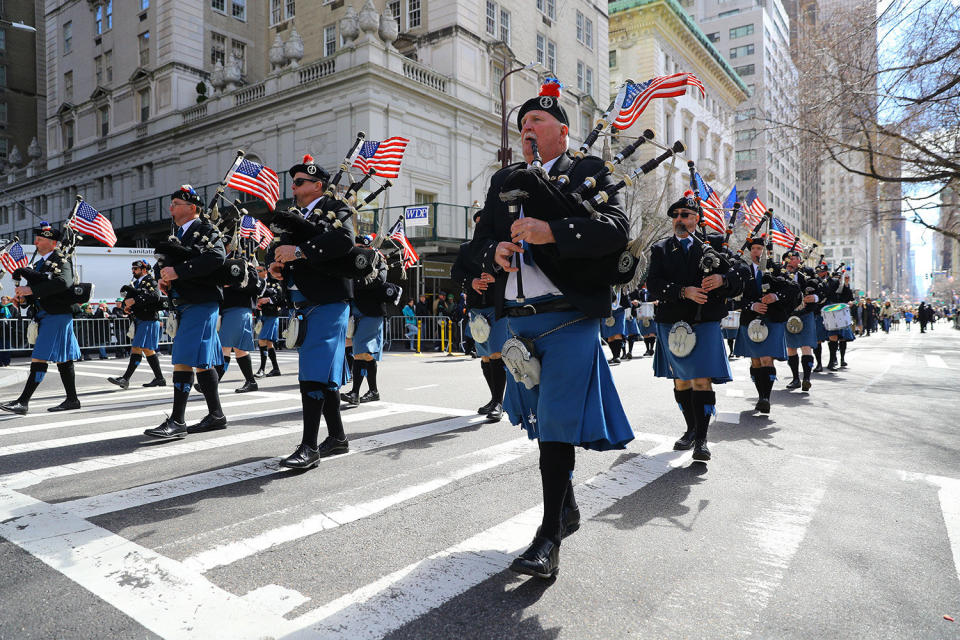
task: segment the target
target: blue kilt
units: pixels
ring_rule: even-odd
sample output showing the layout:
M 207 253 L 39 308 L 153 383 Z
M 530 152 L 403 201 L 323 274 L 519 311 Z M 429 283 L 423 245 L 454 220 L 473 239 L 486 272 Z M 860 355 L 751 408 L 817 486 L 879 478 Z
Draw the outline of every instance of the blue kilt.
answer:
M 38 336 L 31 357 L 35 359 L 58 363 L 79 360 L 81 355 L 78 343 L 73 328 L 73 318 L 71 314 L 50 314 L 40 309 L 35 319 L 39 325 Z
M 815 319 L 815 315 L 812 311 L 797 317 L 803 321 L 803 328 L 801 332 L 797 334 L 793 334 L 788 331 L 785 335 L 786 341 L 786 347 L 794 349 L 798 349 L 804 346 L 811 347 L 815 347 L 817 342 L 817 329 Z
M 470 309 L 471 318 L 474 314 L 481 315 L 486 318 L 490 325 L 490 334 L 486 342 L 482 342 L 475 341 L 477 354 L 482 357 L 488 356 L 495 353 L 498 353 L 505 339 L 506 326 L 504 321 L 498 321 L 495 316 L 495 311 L 494 307 L 483 307 Z
M 231 307 L 222 310 L 219 337 L 222 347 L 230 347 L 249 352 L 254 350 L 252 310 L 244 307 Z
M 279 339 L 279 317 L 275 316 L 268 317 L 261 317 L 262 326 L 257 339 L 270 341 L 276 343 Z
M 639 328 L 643 337 L 652 337 L 657 335 L 657 331 L 656 322 L 652 319 L 646 319 L 647 325 L 644 325 L 644 320 L 640 319 L 638 323 Z
M 619 308 L 612 312 L 614 320 L 613 326 L 607 326 L 607 318 L 601 319 L 600 324 L 600 330 L 602 338 L 607 339 L 615 335 L 625 335 L 626 326 L 625 319 L 625 308 Z
M 365 353 L 373 355 L 376 362 L 382 359 L 384 317 L 369 316 L 362 314 L 354 303 L 351 307 L 351 314 L 354 318 L 355 327 L 352 339 L 353 354 L 361 354 Z
M 635 438 L 620 401 L 598 338 L 600 320 L 584 319 L 535 341 L 535 350 L 542 367 L 540 384 L 529 390 L 524 385 L 517 383 L 509 372 L 503 405 L 512 423 L 526 429 L 529 439 L 538 439 L 543 442 L 564 442 L 594 450 L 622 449 Z M 579 311 L 538 314 L 524 317 L 501 319 L 508 336 L 514 334 L 531 339 L 566 322 L 582 317 Z
M 688 380 L 699 378 L 710 378 L 713 383 L 720 384 L 733 380 L 721 331 L 719 321 L 699 323 L 692 325 L 696 338 L 696 343 L 692 352 L 686 357 L 678 357 L 668 350 L 669 334 L 672 324 L 655 322 L 657 338 L 653 364 L 655 376 L 673 379 Z
M 748 337 L 748 325 L 741 324 L 732 353 L 737 356 L 754 358 L 769 357 L 782 361 L 787 359 L 785 322 L 777 322 L 763 321 L 768 329 L 768 337 L 762 342 L 756 343 Z
M 345 301 L 321 305 L 311 306 L 300 310 L 306 323 L 306 334 L 302 345 L 298 348 L 299 370 L 299 380 L 324 383 L 331 390 L 337 389 L 349 379 L 345 354 L 346 331 L 351 308 Z
M 161 329 L 160 321 L 135 319 L 135 334 L 132 343 L 132 347 L 141 348 L 156 351 L 158 347 Z
M 178 328 L 173 342 L 171 355 L 172 363 L 205 369 L 224 364 L 221 344 L 216 328 L 219 312 L 219 305 L 215 302 L 187 304 L 177 307 L 178 315 Z
M 637 319 L 632 315 L 626 319 L 625 334 L 623 335 L 630 336 L 635 336 L 640 334 L 640 330 Z
M 827 331 L 826 329 L 821 315 L 817 315 L 816 320 L 817 340 L 820 342 L 828 341 L 829 336 L 839 336 L 841 341 L 851 342 L 856 339 L 851 326 L 845 327 L 841 330 L 837 330 Z

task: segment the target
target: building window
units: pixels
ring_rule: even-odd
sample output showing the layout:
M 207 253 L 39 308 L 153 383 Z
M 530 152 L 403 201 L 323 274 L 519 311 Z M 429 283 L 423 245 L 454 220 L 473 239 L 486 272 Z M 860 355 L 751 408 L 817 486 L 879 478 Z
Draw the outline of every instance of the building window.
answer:
M 324 56 L 332 56 L 336 51 L 336 24 L 325 26 L 323 31 L 324 43 Z
M 8 207 L 4 206 L 5 207 L 0 208 L 0 225 L 5 225 L 9 224 L 9 212 Z M 6 159 L 6 140 L 0 139 L 0 159 Z
M 510 12 L 504 9 L 500 9 L 500 39 L 504 42 L 509 45 L 511 41 L 511 16 Z
M 756 65 L 752 64 L 735 67 L 734 69 L 738 75 L 743 76 L 747 76 L 755 74 L 755 66 Z
M 749 44 L 733 48 L 730 49 L 730 53 L 729 57 L 732 59 L 745 56 L 754 54 L 755 48 L 753 44 Z
M 64 101 L 73 101 L 73 75 L 72 71 L 69 71 L 64 74 Z
M 555 0 L 536 0 L 536 5 L 538 10 L 551 20 L 556 20 L 556 4 Z
M 591 49 L 593 48 L 593 26 L 592 21 L 584 16 L 581 12 L 577 11 L 576 16 L 576 27 L 577 41 Z
M 734 39 L 754 34 L 754 24 L 749 24 L 736 27 L 729 30 L 729 39 Z
M 706 36 L 711 43 L 715 43 L 719 41 L 720 37 L 718 32 L 714 32 L 712 33 L 706 34 Z
M 496 3 L 492 2 L 491 0 L 487 0 L 486 5 L 486 32 L 492 36 L 496 36 L 496 27 L 497 7 Z
M 96 85 L 98 86 L 102 85 L 103 81 L 103 56 L 95 56 L 95 71 Z
M 105 76 L 107 84 L 108 83 L 112 82 L 113 78 L 112 55 L 112 50 L 111 50 L 104 53 Z
M 583 62 L 578 60 L 577 63 L 577 86 L 578 90 L 583 91 L 584 89 L 584 84 L 585 66 Z
M 0 65 L 0 87 L 6 87 L 6 65 Z
M 149 65 L 150 60 L 149 41 L 150 33 L 147 31 L 142 33 L 138 36 L 139 58 L 139 63 L 141 67 L 145 67 Z
M 393 0 L 387 4 L 391 11 L 394 17 L 398 23 L 398 27 L 402 31 L 401 22 L 401 4 L 400 0 Z
M 112 28 L 112 10 L 113 0 L 107 0 L 106 4 L 105 19 L 105 30 L 108 30 Z
M 144 123 L 148 121 L 150 117 L 150 88 L 146 88 L 138 92 L 138 97 L 140 116 L 140 122 Z
M 63 146 L 65 150 L 73 149 L 74 143 L 74 123 L 70 121 L 63 123 L 62 128 Z
M 225 65 L 226 36 L 212 32 L 211 33 L 211 48 L 210 61 L 212 66 L 216 66 L 218 62 L 222 65 Z
M 757 174 L 757 169 L 749 169 L 745 170 L 737 171 L 735 175 L 738 182 L 745 181 L 752 181 L 756 180 Z
M 109 133 L 109 107 L 101 107 L 99 110 L 99 117 L 100 137 L 106 137 Z
M 610 50 L 608 53 L 608 64 L 609 68 L 615 68 L 617 65 L 617 50 Z
M 7 103 L 0 103 L 0 123 L 7 123 Z
M 556 43 L 547 39 L 547 47 L 545 67 L 554 74 L 556 74 Z
M 718 18 L 730 17 L 739 13 L 740 9 L 737 8 L 721 12 L 718 14 Z
M 232 44 L 232 56 L 239 61 L 240 69 L 241 74 L 245 74 L 246 70 L 245 43 L 233 39 Z
M 245 21 L 246 15 L 246 0 L 231 0 L 232 12 L 232 16 L 238 20 Z
M 590 113 L 582 110 L 581 115 L 581 131 L 584 137 L 585 138 L 589 133 L 592 129 L 592 118 Z
M 225 13 L 225 0 L 211 0 L 211 8 L 215 11 L 217 11 L 221 13 Z
M 142 11 L 148 9 L 150 5 L 149 0 L 140 0 L 140 10 Z
M 421 20 L 420 0 L 408 0 L 407 9 L 407 28 L 410 29 L 420 26 Z
M 500 64 L 492 64 L 492 72 L 491 76 L 492 84 L 491 88 L 493 95 L 500 96 L 500 84 L 503 78 L 504 70 Z M 507 87 L 504 85 L 504 96 L 507 97 Z
M 593 72 L 592 68 L 588 67 L 586 68 L 585 85 L 585 93 L 593 97 Z
M 667 141 L 671 140 L 673 136 L 673 116 L 669 113 L 665 113 L 664 118 L 664 140 Z
M 538 33 L 536 37 L 536 61 L 542 65 L 545 64 L 545 54 L 546 40 L 544 36 Z
M 756 137 L 756 129 L 744 129 L 736 132 L 735 138 L 737 142 L 749 141 Z
M 737 163 L 753 162 L 757 161 L 757 149 L 749 149 L 747 150 L 739 150 L 735 152 L 735 159 Z
M 72 21 L 67 21 L 63 26 L 63 53 L 66 54 L 70 53 L 72 50 Z
M 103 32 L 103 5 L 98 5 L 95 10 L 95 33 L 99 35 Z

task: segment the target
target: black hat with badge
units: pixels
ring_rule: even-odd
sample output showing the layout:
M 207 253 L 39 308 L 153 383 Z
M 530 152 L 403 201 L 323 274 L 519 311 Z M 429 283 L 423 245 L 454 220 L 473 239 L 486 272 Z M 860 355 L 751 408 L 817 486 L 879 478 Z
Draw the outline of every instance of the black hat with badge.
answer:
M 55 241 L 60 241 L 62 236 L 61 232 L 51 226 L 49 222 L 41 220 L 40 227 L 35 230 L 35 239 L 40 237 Z
M 763 234 L 759 236 L 753 236 L 747 239 L 746 244 L 748 249 L 754 246 L 758 245 L 762 247 L 766 245 L 766 236 L 767 235 Z
M 148 270 L 149 268 L 148 264 L 144 260 L 141 259 L 132 261 L 132 268 L 139 268 L 143 269 Z
M 669 218 L 676 218 L 678 214 L 679 209 L 688 209 L 697 214 L 699 210 L 699 207 L 692 191 L 691 190 L 687 190 L 682 197 L 668 207 L 667 214 Z
M 188 184 L 183 184 L 176 191 L 171 194 L 171 199 L 179 199 L 203 209 L 203 202 L 200 196 L 192 186 Z
M 546 78 L 540 89 L 539 95 L 526 101 L 519 110 L 517 117 L 518 130 L 522 130 L 522 121 L 525 114 L 530 111 L 538 110 L 548 112 L 561 123 L 569 127 L 569 121 L 566 113 L 560 102 L 560 96 L 562 85 L 557 78 Z
M 306 153 L 300 163 L 294 165 L 287 171 L 291 178 L 294 178 L 297 173 L 305 173 L 314 178 L 325 183 L 330 179 L 329 173 L 315 162 L 314 158 L 310 155 Z

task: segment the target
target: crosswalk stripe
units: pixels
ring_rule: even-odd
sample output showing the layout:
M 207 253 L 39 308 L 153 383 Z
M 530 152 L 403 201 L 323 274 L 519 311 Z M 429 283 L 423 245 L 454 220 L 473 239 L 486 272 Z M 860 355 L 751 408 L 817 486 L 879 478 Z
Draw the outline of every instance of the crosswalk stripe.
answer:
M 940 355 L 925 354 L 924 357 L 928 366 L 932 368 L 943 368 L 948 369 L 950 368 Z
M 900 478 L 907 481 L 924 481 L 938 487 L 938 495 L 944 522 L 947 532 L 953 558 L 955 572 L 960 581 L 960 479 L 946 477 L 913 472 L 899 471 Z

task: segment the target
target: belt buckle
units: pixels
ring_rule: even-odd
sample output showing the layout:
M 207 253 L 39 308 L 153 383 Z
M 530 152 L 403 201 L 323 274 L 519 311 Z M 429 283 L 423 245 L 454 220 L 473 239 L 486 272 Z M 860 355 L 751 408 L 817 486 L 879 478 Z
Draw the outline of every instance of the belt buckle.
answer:
M 525 315 L 536 315 L 537 311 L 536 307 L 532 304 L 526 304 L 521 307 L 521 309 L 530 309 L 530 313 Z

